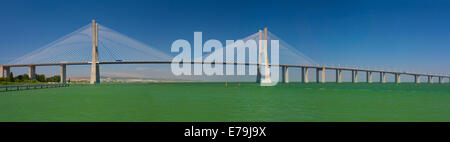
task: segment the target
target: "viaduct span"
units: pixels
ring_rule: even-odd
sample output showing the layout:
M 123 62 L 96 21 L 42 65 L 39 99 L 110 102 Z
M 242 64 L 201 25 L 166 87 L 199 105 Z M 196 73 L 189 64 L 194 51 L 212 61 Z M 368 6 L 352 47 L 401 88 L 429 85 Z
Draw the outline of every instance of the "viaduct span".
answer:
M 335 78 L 335 82 L 340 83 L 342 82 L 342 71 L 348 71 L 352 73 L 352 83 L 358 83 L 358 73 L 366 73 L 366 82 L 371 83 L 374 81 L 373 74 L 378 72 L 379 76 L 379 82 L 386 83 L 386 74 L 393 74 L 395 77 L 395 83 L 401 83 L 401 76 L 407 75 L 414 76 L 414 83 L 420 83 L 421 77 L 427 77 L 427 83 L 433 83 L 433 78 L 438 78 L 438 83 L 444 83 L 444 79 L 448 79 L 450 83 L 450 76 L 446 75 L 426 74 L 407 72 L 399 72 L 384 70 L 377 70 L 353 68 L 323 66 L 294 65 L 282 64 L 270 64 L 266 62 L 262 65 L 260 59 L 258 63 L 228 63 L 224 62 L 220 63 L 216 62 L 186 62 L 192 64 L 228 64 L 253 66 L 257 65 L 258 69 L 263 65 L 267 71 L 267 67 L 272 66 L 278 66 L 281 68 L 282 82 L 289 83 L 289 69 L 296 68 L 301 68 L 301 82 L 306 83 L 310 82 L 309 75 L 310 70 L 316 71 L 316 82 L 325 83 L 325 70 L 332 70 L 336 72 Z M 100 65 L 105 64 L 171 64 L 173 61 L 127 61 L 105 62 L 100 62 L 98 54 L 98 25 L 93 19 L 92 24 L 92 62 L 81 62 L 59 63 L 49 63 L 27 64 L 20 64 L 0 65 L 0 77 L 10 77 L 10 69 L 14 67 L 28 67 L 28 74 L 31 80 L 36 78 L 36 66 L 60 66 L 60 71 L 61 83 L 66 83 L 67 76 L 66 73 L 66 67 L 69 65 L 91 65 L 90 84 L 96 84 L 100 83 Z M 259 70 L 256 81 L 261 82 L 261 76 Z M 265 40 L 267 40 L 267 28 L 265 28 Z M 260 40 L 262 39 L 262 34 L 259 30 Z

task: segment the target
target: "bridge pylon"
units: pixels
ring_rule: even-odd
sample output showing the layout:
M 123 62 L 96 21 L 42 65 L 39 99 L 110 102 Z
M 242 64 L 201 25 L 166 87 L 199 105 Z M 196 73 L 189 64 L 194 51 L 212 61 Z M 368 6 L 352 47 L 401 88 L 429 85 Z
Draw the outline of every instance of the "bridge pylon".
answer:
M 93 40 L 92 55 L 91 69 L 90 84 L 96 84 L 100 83 L 100 78 L 99 65 L 98 48 L 98 26 L 94 19 L 93 21 L 92 19 L 92 32 L 93 30 L 92 37 Z
M 260 83 L 264 84 L 268 84 L 272 83 L 271 79 L 271 75 L 269 66 L 268 55 L 268 49 L 267 32 L 267 28 L 264 28 L 264 40 L 260 40 L 262 39 L 261 31 L 259 32 L 260 36 L 259 44 L 259 48 L 262 53 L 260 51 L 259 58 L 260 59 L 261 59 L 261 54 L 265 55 L 264 56 L 264 70 L 265 74 L 264 78 Z M 258 61 L 260 62 L 260 60 Z

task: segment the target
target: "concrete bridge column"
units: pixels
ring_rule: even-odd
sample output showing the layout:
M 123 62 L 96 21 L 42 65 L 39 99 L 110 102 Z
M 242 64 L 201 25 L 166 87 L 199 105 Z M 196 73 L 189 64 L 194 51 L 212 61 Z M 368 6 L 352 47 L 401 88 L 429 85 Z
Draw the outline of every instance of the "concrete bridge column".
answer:
M 316 82 L 319 83 L 320 82 L 320 78 L 319 75 L 320 77 L 319 71 L 320 73 L 321 68 L 316 68 Z
M 381 75 L 379 75 L 380 79 L 379 82 L 381 83 L 383 79 L 381 78 L 383 78 L 382 75 L 384 73 L 380 72 L 379 74 Z
M 92 22 L 93 29 L 92 27 L 93 35 L 92 33 L 93 37 L 92 35 L 93 40 L 92 55 L 91 72 L 90 80 L 90 84 L 96 84 L 100 83 L 100 76 L 99 67 L 98 46 L 98 26 L 95 21 L 94 19 Z
M 285 66 L 281 66 L 281 80 L 284 84 L 285 82 Z
M 418 75 L 413 76 L 415 77 L 415 83 L 419 84 L 420 82 L 420 76 Z
M 28 75 L 31 80 L 35 79 L 36 73 L 36 66 L 32 65 L 29 66 L 29 71 Z
M 383 75 L 381 75 L 382 81 L 382 83 L 386 83 L 386 73 L 384 72 L 380 73 Z
M 304 83 L 305 81 L 305 68 L 303 67 L 301 67 L 301 82 Z
M 373 80 L 372 76 L 372 72 L 367 72 L 367 78 L 366 78 L 368 83 L 372 83 L 372 78 Z
M 356 70 L 352 70 L 352 83 L 358 83 L 358 71 Z
M 402 74 L 395 73 L 395 83 L 400 83 L 400 75 Z
M 289 83 L 289 69 L 286 65 L 285 70 L 285 83 Z
M 260 83 L 261 81 L 261 76 L 259 64 L 257 68 L 256 82 L 256 83 Z
M 302 72 L 301 70 L 302 74 L 302 82 L 304 83 L 308 83 L 309 81 L 309 73 L 308 68 L 304 67 L 302 67 Z
M 370 72 L 366 71 L 366 83 L 370 82 L 369 81 L 369 73 Z
M 289 71 L 287 66 L 281 66 L 282 72 L 282 82 L 287 83 L 289 83 Z
M 439 83 L 443 84 L 444 82 L 443 78 L 441 77 L 439 77 Z
M 326 83 L 325 72 L 326 74 L 326 69 L 323 67 L 321 70 L 321 81 L 322 83 Z
M 62 64 L 61 67 L 60 84 L 61 83 L 65 84 L 66 82 L 66 64 Z
M 398 76 L 397 78 L 398 74 L 396 72 L 394 75 L 395 83 L 398 83 Z
M 342 83 L 342 71 L 338 69 L 336 69 L 336 82 L 338 83 Z
M 354 76 L 355 78 L 354 73 L 355 73 L 353 69 L 352 72 L 352 82 L 353 84 L 355 79 Z
M 428 83 L 433 83 L 433 77 L 432 76 L 428 76 Z

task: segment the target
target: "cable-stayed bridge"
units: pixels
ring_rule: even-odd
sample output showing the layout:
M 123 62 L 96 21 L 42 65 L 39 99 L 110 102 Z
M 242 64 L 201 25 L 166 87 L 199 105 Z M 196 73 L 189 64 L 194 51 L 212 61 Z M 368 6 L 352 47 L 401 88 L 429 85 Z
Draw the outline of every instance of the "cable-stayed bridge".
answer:
M 37 66 L 60 66 L 61 83 L 66 83 L 67 76 L 66 71 L 67 66 L 80 65 L 91 65 L 90 84 L 100 83 L 100 65 L 113 64 L 171 64 L 172 56 L 157 50 L 99 24 L 93 20 L 93 22 L 51 43 L 24 56 L 14 60 L 4 65 L 0 65 L 0 77 L 10 77 L 11 68 L 16 67 L 28 67 L 28 74 L 31 79 L 35 79 Z M 439 83 L 444 83 L 444 79 L 450 79 L 448 75 L 429 74 L 408 72 L 402 72 L 386 70 L 368 69 L 327 66 L 320 66 L 311 59 L 295 49 L 285 42 L 280 40 L 280 64 L 261 64 L 261 62 L 237 62 L 233 61 L 217 62 L 183 62 L 191 64 L 228 64 L 252 66 L 277 66 L 281 68 L 281 78 L 283 82 L 289 82 L 289 70 L 293 68 L 301 68 L 301 82 L 307 83 L 310 82 L 310 70 L 315 71 L 315 81 L 325 83 L 325 72 L 330 69 L 336 72 L 335 81 L 339 83 L 343 81 L 343 75 L 342 71 L 351 71 L 351 82 L 358 83 L 358 73 L 366 73 L 366 82 L 371 83 L 374 81 L 373 74 L 379 74 L 379 82 L 386 83 L 386 74 L 391 74 L 395 76 L 395 82 L 400 84 L 402 75 L 413 76 L 416 83 L 420 83 L 421 77 L 427 77 L 429 83 L 433 83 L 433 78 L 438 78 Z M 261 40 L 261 32 L 243 38 L 242 40 Z M 266 30 L 264 34 L 265 40 L 278 39 L 279 38 Z M 256 80 L 260 81 L 262 76 L 258 73 Z

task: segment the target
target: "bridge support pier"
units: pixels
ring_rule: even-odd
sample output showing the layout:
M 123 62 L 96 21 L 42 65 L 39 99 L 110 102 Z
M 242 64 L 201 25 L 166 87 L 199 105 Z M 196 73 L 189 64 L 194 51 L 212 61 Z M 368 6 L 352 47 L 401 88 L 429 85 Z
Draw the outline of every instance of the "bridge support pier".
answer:
M 62 64 L 61 67 L 61 68 L 60 83 L 65 84 L 66 82 L 66 64 Z
M 32 65 L 29 66 L 29 71 L 28 75 L 30 79 L 31 80 L 35 79 L 36 73 L 36 66 Z
M 261 76 L 259 64 L 257 68 L 256 82 L 256 83 L 260 83 L 261 81 Z
M 336 83 L 342 83 L 342 71 L 338 69 L 336 69 Z
M 325 68 L 316 68 L 316 81 L 317 83 L 322 82 L 320 83 L 325 83 Z M 321 72 L 321 74 L 318 73 Z
M 285 83 L 289 83 L 289 69 L 286 65 L 285 70 Z
M 356 70 L 352 70 L 352 83 L 358 83 L 358 71 Z
M 415 79 L 415 83 L 420 84 L 420 76 L 419 75 L 415 75 L 414 77 Z
M 320 79 L 319 75 L 320 69 L 318 68 L 316 68 L 316 83 L 317 83 L 321 82 L 318 80 Z
M 431 83 L 429 84 L 433 83 L 433 77 L 432 76 L 428 76 L 428 83 Z
M 372 72 L 368 72 L 370 71 L 366 72 L 367 74 L 366 75 L 366 79 L 367 83 L 372 83 Z
M 282 71 L 282 82 L 287 83 L 289 83 L 289 70 L 287 66 L 283 66 L 281 67 Z
M 442 77 L 439 77 L 439 83 L 442 84 L 444 83 L 444 81 Z
M 370 72 L 366 71 L 366 83 L 370 82 L 369 81 L 369 73 Z
M 98 26 L 95 21 L 95 20 L 92 21 L 93 31 L 92 37 L 93 39 L 92 58 L 91 69 L 90 84 L 96 84 L 100 83 L 100 77 L 99 66 L 98 49 Z
M 323 67 L 321 70 L 321 83 L 326 83 L 326 76 L 325 78 L 326 69 Z
M 380 82 L 385 83 L 386 83 L 386 73 L 384 72 L 380 72 Z
M 401 81 L 400 80 L 400 76 L 401 74 L 396 73 L 395 76 L 395 83 L 400 83 Z
M 354 76 L 354 70 L 352 70 L 352 82 L 353 84 L 355 79 Z
M 379 81 L 381 84 L 383 79 L 381 78 L 383 78 L 382 75 L 384 73 L 380 72 L 379 71 L 379 76 L 380 80 Z
M 303 84 L 304 83 L 308 83 L 309 81 L 309 73 L 308 68 L 304 67 L 302 67 L 301 69 L 302 79 Z

